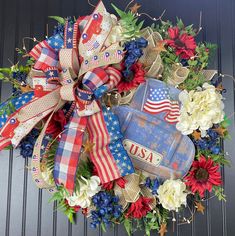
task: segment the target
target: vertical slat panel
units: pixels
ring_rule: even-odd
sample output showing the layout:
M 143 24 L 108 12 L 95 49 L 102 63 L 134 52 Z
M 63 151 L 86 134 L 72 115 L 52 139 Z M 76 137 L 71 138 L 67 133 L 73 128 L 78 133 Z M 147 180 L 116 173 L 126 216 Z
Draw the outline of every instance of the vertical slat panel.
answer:
M 51 196 L 46 192 L 37 189 L 31 179 L 31 174 L 23 167 L 30 164 L 30 160 L 24 160 L 20 157 L 16 158 L 17 152 L 13 156 L 13 152 L 3 151 L 0 155 L 0 164 L 1 168 L 0 173 L 1 208 L 0 219 L 0 235 L 39 235 L 44 236 L 51 235 L 55 236 L 74 235 L 105 235 L 126 235 L 123 226 L 117 226 L 112 230 L 102 233 L 100 229 L 95 231 L 89 228 L 89 222 L 80 213 L 77 225 L 73 226 L 67 222 L 66 217 L 56 211 L 56 203 L 52 204 L 48 204 L 48 200 Z M 224 73 L 234 74 L 235 68 L 234 62 L 235 54 L 235 31 L 234 20 L 235 4 L 233 0 L 216 1 L 211 0 L 192 2 L 184 0 L 178 0 L 176 4 L 169 0 L 161 1 L 150 0 L 147 2 L 142 0 L 138 2 L 143 5 L 142 10 L 152 15 L 157 16 L 166 8 L 167 12 L 164 18 L 174 20 L 176 15 L 183 18 L 186 23 L 193 23 L 197 26 L 198 22 L 199 10 L 203 8 L 205 25 L 203 34 L 206 41 L 213 41 L 218 43 L 218 48 L 217 61 L 214 65 L 218 65 L 218 69 Z M 0 0 L 1 5 L 0 26 L 0 65 L 9 66 L 8 58 L 13 60 L 18 58 L 14 52 L 14 47 L 20 45 L 22 36 L 29 36 L 30 32 L 34 36 L 41 40 L 43 39 L 45 32 L 47 20 L 47 15 L 60 15 L 64 16 L 73 15 L 81 15 L 88 14 L 92 11 L 92 7 L 88 6 L 86 0 L 67 0 L 69 1 L 56 0 L 48 1 L 44 0 L 39 2 L 34 0 Z M 228 200 L 227 205 L 218 202 L 215 198 L 206 203 L 207 209 L 205 216 L 196 214 L 195 221 L 192 225 L 177 226 L 175 232 L 171 231 L 171 226 L 167 235 L 183 235 L 202 236 L 206 235 L 219 236 L 235 235 L 235 228 L 233 222 L 233 216 L 235 188 L 233 186 L 233 182 L 235 175 L 235 167 L 230 168 L 221 169 L 226 182 L 225 188 Z M 234 112 L 234 84 L 231 79 L 225 78 L 225 86 L 227 90 L 226 111 L 228 115 Z M 1 99 L 7 98 L 11 91 L 11 86 L 3 84 L 1 92 Z M 229 152 L 231 157 L 234 153 L 234 149 L 231 142 L 225 142 L 225 151 Z M 114 3 L 122 9 L 129 1 L 121 1 L 115 0 Z M 230 130 L 234 141 L 234 118 Z M 110 5 L 110 1 L 106 0 L 105 3 L 108 9 L 113 12 L 113 10 Z M 136 232 L 134 236 L 143 235 L 143 232 Z
M 22 214 L 22 222 L 21 235 L 24 236 L 25 236 L 26 230 L 26 221 L 27 213 L 26 215 L 27 201 L 27 194 L 28 178 L 28 158 L 25 158 L 25 163 L 24 161 L 25 165 L 24 172 L 23 191 L 23 197 Z
M 41 236 L 41 229 L 42 213 L 42 189 L 39 189 L 38 192 L 38 207 L 37 222 L 37 236 Z
M 0 185 L 1 192 L 0 203 L 1 210 L 0 219 L 0 235 L 4 235 L 5 233 L 6 220 L 7 198 L 7 184 L 8 168 L 1 168 L 4 167 L 2 166 L 7 167 L 9 162 L 8 155 L 9 157 L 8 151 L 4 151 L 0 153 L 0 165 L 1 169 L 0 174 L 0 180 L 1 178 Z M 3 60 L 4 42 L 4 31 L 5 27 L 4 10 L 6 6 L 6 2 L 2 0 L 0 2 L 2 7 L 0 9 L 0 58 L 0 66 L 3 66 Z M 2 92 L 0 92 L 0 96 L 2 102 L 3 99 Z M 0 84 L 0 90 L 2 90 L 2 81 Z
M 17 24 L 16 19 L 16 6 L 12 4 L 12 1 L 7 1 L 4 6 L 5 8 L 3 12 L 3 18 L 5 26 L 4 25 L 3 30 L 4 38 L 3 36 L 4 41 L 4 45 L 2 53 L 3 58 L 2 65 L 5 66 L 9 66 L 9 63 L 8 58 L 12 60 L 14 60 L 14 56 L 15 38 L 16 34 L 15 33 L 15 25 Z M 12 187 L 13 165 L 13 153 L 12 149 L 9 153 L 8 175 L 6 175 L 4 179 L 7 183 L 8 184 L 7 191 L 6 211 L 6 212 L 2 213 L 5 214 L 5 234 L 6 236 L 10 235 L 11 225 L 11 220 L 12 214 L 11 216 L 12 196 Z M 2 85 L 2 90 L 1 94 L 2 98 L 6 98 L 5 97 L 10 95 L 11 93 L 11 88 L 12 87 L 5 83 L 3 84 Z M 8 26 L 6 28 L 6 21 L 8 22 Z M 14 49 L 11 52 L 10 48 Z M 8 10 L 8 15 L 7 13 Z
M 53 205 L 53 234 L 51 235 L 56 236 L 57 234 L 57 202 L 55 201 Z
M 221 36 L 221 69 L 222 73 L 227 74 L 233 74 L 234 66 L 234 31 L 234 15 L 230 14 L 234 12 L 234 1 L 227 1 L 222 4 L 222 2 L 219 2 L 220 6 L 220 10 L 221 14 L 220 13 Z M 222 225 L 223 232 L 223 236 L 232 235 L 230 231 L 234 231 L 233 227 L 228 226 L 232 226 L 231 221 L 231 213 L 232 215 L 231 209 L 235 207 L 234 200 L 232 200 L 231 196 L 234 196 L 235 192 L 232 182 L 232 179 L 234 171 L 234 164 L 232 161 L 233 165 L 231 169 L 227 168 L 223 168 L 222 173 L 225 179 L 224 182 L 225 192 L 228 196 L 227 206 L 224 202 L 221 205 Z M 232 119 L 232 124 L 229 130 L 234 141 L 234 137 L 235 139 L 234 132 L 234 82 L 229 77 L 225 77 L 224 81 L 224 85 L 227 91 L 225 105 L 226 105 L 225 109 L 227 113 Z M 229 154 L 230 158 L 234 158 L 235 151 L 233 145 L 231 141 L 225 141 L 225 149 Z M 230 214 L 227 213 L 228 210 Z M 229 221 L 226 220 L 229 219 Z M 227 223 L 230 222 L 230 224 Z
M 8 181 L 7 198 L 7 205 L 6 218 L 5 235 L 7 236 L 11 235 L 9 234 L 10 232 L 10 221 L 11 213 L 10 215 L 11 209 L 11 199 L 12 183 L 12 176 L 13 160 L 13 150 L 10 150 L 9 155 L 9 162 L 8 177 Z

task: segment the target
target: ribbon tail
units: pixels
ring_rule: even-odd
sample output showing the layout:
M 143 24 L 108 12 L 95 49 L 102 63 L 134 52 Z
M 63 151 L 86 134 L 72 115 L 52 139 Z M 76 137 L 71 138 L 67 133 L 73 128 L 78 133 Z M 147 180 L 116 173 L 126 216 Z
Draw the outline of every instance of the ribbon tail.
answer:
M 45 134 L 47 128 L 50 122 L 52 117 L 57 110 L 64 105 L 64 102 L 61 100 L 60 99 L 57 105 L 54 109 L 44 126 L 44 127 L 39 136 L 35 144 L 32 158 L 31 163 L 31 170 L 33 179 L 35 182 L 38 188 L 44 188 L 48 189 L 51 193 L 56 191 L 56 189 L 54 185 L 51 185 L 47 183 L 44 179 L 42 175 L 41 168 L 41 148 L 42 144 Z
M 0 152 L 2 150 L 11 144 L 11 139 L 10 138 L 6 138 L 2 137 L 4 138 L 0 138 Z
M 65 132 L 62 134 L 59 145 L 56 152 L 55 161 L 54 171 L 53 173 L 55 181 L 57 185 L 62 185 L 68 190 L 71 195 L 74 189 L 75 183 L 76 174 L 79 158 L 80 153 L 82 145 L 83 135 L 86 127 L 87 121 L 87 117 L 79 117 L 77 113 L 77 109 L 75 109 L 69 122 L 65 127 Z
M 106 183 L 114 180 L 126 175 L 133 173 L 134 169 L 132 164 L 125 150 L 122 145 L 121 140 L 122 137 L 119 125 L 118 118 L 110 111 L 103 107 L 103 110 L 89 117 L 88 124 L 88 131 L 91 142 L 95 144 L 90 154 L 92 161 L 96 167 L 100 178 L 102 183 Z

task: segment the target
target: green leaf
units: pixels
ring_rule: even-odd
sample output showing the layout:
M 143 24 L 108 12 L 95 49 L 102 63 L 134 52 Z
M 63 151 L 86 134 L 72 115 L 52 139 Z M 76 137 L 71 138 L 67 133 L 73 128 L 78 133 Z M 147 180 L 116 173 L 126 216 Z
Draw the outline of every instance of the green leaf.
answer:
M 139 24 L 138 21 L 138 19 L 136 15 L 131 12 L 132 11 L 125 12 L 121 10 L 113 4 L 112 5 L 112 6 L 120 17 L 120 21 L 119 22 L 122 27 L 123 31 L 122 35 L 123 41 L 125 40 L 129 40 L 140 37 L 141 35 L 140 31 L 143 26 L 143 22 L 144 23 L 142 20 Z
M 111 5 L 117 13 L 121 18 L 125 16 L 127 14 L 125 12 L 121 10 L 112 3 L 111 4 Z
M 104 223 L 105 222 L 101 222 L 101 227 L 104 233 L 105 231 L 106 233 L 106 227 Z
M 184 28 L 184 24 L 182 20 L 177 17 L 177 24 L 178 28 L 182 30 Z
M 195 60 L 188 60 L 188 64 L 191 66 L 196 66 L 198 62 Z
M 0 72 L 0 79 L 3 79 L 5 77 L 3 73 Z
M 12 68 L 0 68 L 0 72 L 7 73 L 5 74 L 10 74 L 12 70 L 10 69 Z
M 57 16 L 47 16 L 50 18 L 55 20 L 61 24 L 64 25 L 66 21 L 63 17 Z
M 10 143 L 10 145 L 4 148 L 4 150 L 9 150 L 13 149 L 13 147 Z
M 224 120 L 219 124 L 224 128 L 228 128 L 231 124 L 231 120 L 225 115 Z
M 220 200 L 226 201 L 226 195 L 224 193 L 224 189 L 220 186 L 213 186 L 213 190 L 216 197 L 217 195 L 218 200 L 219 200 L 222 201 Z
M 124 221 L 124 226 L 128 235 L 129 236 L 131 236 L 132 231 L 132 227 L 131 220 L 129 218 L 125 218 Z

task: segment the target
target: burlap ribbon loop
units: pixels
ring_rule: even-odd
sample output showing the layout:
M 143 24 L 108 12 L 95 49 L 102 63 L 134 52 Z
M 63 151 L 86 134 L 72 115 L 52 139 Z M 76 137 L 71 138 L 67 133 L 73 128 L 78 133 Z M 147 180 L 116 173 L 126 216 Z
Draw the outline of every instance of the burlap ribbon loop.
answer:
M 172 70 L 171 77 L 168 77 L 167 79 L 167 83 L 173 86 L 179 85 L 180 84 L 184 82 L 187 78 L 189 74 L 189 69 L 186 67 L 184 67 L 180 64 L 176 64 L 172 66 Z
M 160 53 L 158 53 L 154 50 L 159 42 L 163 40 L 161 36 L 158 32 L 153 32 L 153 31 L 149 26 L 142 31 L 142 36 L 148 41 L 148 45 L 143 51 L 143 55 L 140 59 L 139 61 L 144 65 L 144 69 L 146 70 L 146 76 L 149 77 L 156 78 L 161 74 L 163 70 L 163 66 L 161 58 Z
M 119 198 L 119 203 L 123 208 L 124 211 L 127 207 L 129 203 L 133 203 L 137 201 L 140 196 L 142 196 L 147 197 L 152 199 L 152 201 L 149 205 L 151 209 L 155 208 L 156 204 L 156 200 L 154 196 L 152 194 L 150 190 L 141 183 L 140 173 L 134 173 L 132 174 L 124 177 L 124 178 L 126 181 L 125 188 L 121 188 L 118 184 L 115 184 L 114 191 L 116 196 L 117 195 Z

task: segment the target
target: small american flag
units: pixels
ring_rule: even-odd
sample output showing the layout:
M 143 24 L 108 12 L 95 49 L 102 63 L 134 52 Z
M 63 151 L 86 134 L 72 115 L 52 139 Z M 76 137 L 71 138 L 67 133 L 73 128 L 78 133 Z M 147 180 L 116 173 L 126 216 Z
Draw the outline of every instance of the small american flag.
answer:
M 174 123 L 178 121 L 179 120 L 177 120 L 180 114 L 179 111 L 179 105 L 177 101 L 172 101 L 170 100 L 169 89 L 165 88 L 161 88 L 153 89 L 155 88 L 150 88 L 150 92 L 148 96 L 147 100 L 144 105 L 144 111 L 151 114 L 158 114 L 162 112 L 166 112 L 165 120 L 170 123 Z
M 100 46 L 99 42 L 95 40 L 91 40 L 87 42 L 86 46 L 88 51 L 92 51 L 96 49 Z

